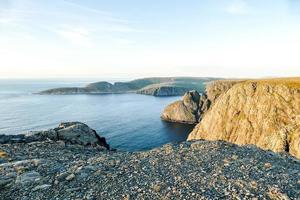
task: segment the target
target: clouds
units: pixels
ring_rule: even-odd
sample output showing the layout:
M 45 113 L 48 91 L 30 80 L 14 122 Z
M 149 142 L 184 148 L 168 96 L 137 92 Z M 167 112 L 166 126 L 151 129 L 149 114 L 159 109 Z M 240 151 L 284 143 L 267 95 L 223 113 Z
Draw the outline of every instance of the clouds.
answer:
M 93 43 L 97 44 L 102 43 L 115 38 L 115 44 L 122 40 L 121 45 L 124 45 L 124 40 L 123 35 L 132 33 L 143 32 L 143 30 L 138 28 L 125 18 L 121 18 L 115 13 L 97 8 L 97 7 L 91 7 L 82 4 L 82 1 L 77 3 L 69 0 L 54 0 L 50 2 L 25 0 L 10 0 L 9 3 L 0 2 L 0 26 L 7 30 L 12 27 L 17 27 L 19 33 L 23 33 L 23 35 L 29 34 L 40 40 L 46 40 L 46 37 L 58 37 L 73 45 L 87 47 L 91 47 Z M 133 42 L 126 42 L 127 45 Z
M 233 0 L 225 9 L 226 12 L 230 14 L 237 15 L 244 15 L 249 13 L 249 9 L 250 9 L 248 4 L 247 4 L 245 0 Z
M 82 46 L 87 47 L 91 47 L 92 43 L 92 39 L 88 30 L 82 27 L 78 27 L 76 28 L 66 29 L 62 29 L 54 31 L 55 32 L 62 37 L 73 44 Z
M 281 74 L 280 67 L 284 66 L 287 72 L 294 72 L 299 69 L 300 62 L 297 54 L 300 49 L 300 16 L 295 14 L 289 7 L 294 7 L 298 4 L 296 0 L 219 0 L 212 1 L 202 0 L 191 0 L 187 2 L 179 0 L 160 0 L 142 1 L 138 0 L 126 1 L 97 1 L 63 0 L 40 1 L 34 0 L 0 0 L 0 52 L 5 54 L 0 61 L 0 75 L 4 76 L 8 75 L 12 76 L 18 72 L 22 75 L 22 70 L 28 74 L 33 73 L 36 77 L 49 75 L 70 76 L 69 72 L 76 68 L 79 76 L 85 72 L 98 76 L 105 75 L 113 77 L 115 73 L 130 75 L 138 74 L 143 76 L 155 75 L 159 76 L 170 75 L 196 75 L 201 76 L 212 75 L 219 76 L 232 74 L 232 76 L 259 75 L 261 71 Z M 194 66 L 187 70 L 185 66 Z M 6 70 L 2 71 L 3 66 L 7 66 Z

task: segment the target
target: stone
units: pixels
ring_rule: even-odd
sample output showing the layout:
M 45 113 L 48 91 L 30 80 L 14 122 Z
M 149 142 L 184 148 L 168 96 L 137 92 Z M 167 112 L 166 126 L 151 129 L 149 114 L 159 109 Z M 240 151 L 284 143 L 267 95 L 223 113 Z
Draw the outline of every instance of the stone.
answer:
M 16 180 L 16 184 L 19 184 L 24 185 L 39 181 L 41 178 L 41 177 L 39 173 L 35 171 L 32 171 L 28 172 L 18 175 Z
M 59 142 L 63 147 L 67 143 L 72 144 L 76 144 L 86 146 L 86 145 L 97 146 L 101 146 L 109 150 L 109 146 L 107 143 L 105 138 L 99 136 L 97 132 L 85 124 L 80 122 L 66 122 L 60 124 L 57 128 L 51 129 L 44 131 L 39 131 L 31 132 L 25 135 L 13 135 L 9 136 L 5 135 L 0 135 L 0 144 L 13 143 L 28 143 L 40 141 L 50 140 Z
M 33 188 L 33 191 L 42 190 L 48 189 L 48 188 L 52 186 L 48 184 L 42 184 L 44 185 L 39 185 Z
M 68 181 L 72 181 L 71 180 L 75 179 L 75 175 L 74 174 L 70 174 L 70 175 L 66 177 L 67 182 Z

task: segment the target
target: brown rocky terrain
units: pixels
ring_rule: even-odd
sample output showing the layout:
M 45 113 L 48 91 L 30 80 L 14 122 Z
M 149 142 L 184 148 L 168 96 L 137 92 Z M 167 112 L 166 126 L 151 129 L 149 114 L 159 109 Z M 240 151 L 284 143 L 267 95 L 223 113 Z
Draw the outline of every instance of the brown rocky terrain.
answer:
M 300 158 L 300 78 L 287 78 L 285 79 L 276 79 L 254 80 L 242 81 L 232 86 L 228 91 L 221 95 L 215 100 L 214 104 L 204 116 L 200 123 L 195 128 L 189 136 L 188 140 L 200 139 L 211 140 L 225 140 L 239 145 L 254 144 L 263 149 L 267 149 L 277 152 L 281 152 L 286 151 L 295 157 Z

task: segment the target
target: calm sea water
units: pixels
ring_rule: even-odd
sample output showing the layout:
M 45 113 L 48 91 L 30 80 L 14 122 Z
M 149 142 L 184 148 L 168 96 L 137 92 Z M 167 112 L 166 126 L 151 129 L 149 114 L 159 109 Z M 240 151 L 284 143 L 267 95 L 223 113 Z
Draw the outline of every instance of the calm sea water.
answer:
M 177 142 L 186 140 L 188 134 L 194 126 L 165 122 L 160 119 L 160 115 L 165 106 L 174 101 L 180 99 L 180 97 L 157 97 L 134 94 L 87 95 L 40 95 L 32 94 L 38 91 L 55 87 L 78 86 L 82 86 L 93 81 L 51 80 L 0 80 L 0 134 L 15 134 L 24 133 L 34 130 L 42 130 L 56 127 L 60 122 L 67 121 L 79 121 L 85 123 L 97 131 L 100 135 L 105 137 L 111 146 L 120 150 L 137 151 L 149 149 L 171 142 Z

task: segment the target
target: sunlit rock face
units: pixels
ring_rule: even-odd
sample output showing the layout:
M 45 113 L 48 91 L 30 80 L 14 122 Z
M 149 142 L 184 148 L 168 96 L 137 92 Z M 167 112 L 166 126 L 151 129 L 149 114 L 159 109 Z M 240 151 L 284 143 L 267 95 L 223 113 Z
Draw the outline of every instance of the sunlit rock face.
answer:
M 174 102 L 166 107 L 162 114 L 162 119 L 169 121 L 171 121 L 183 123 L 195 124 L 199 121 L 200 115 L 200 114 L 204 112 L 200 109 L 208 109 L 210 103 L 209 102 L 206 95 L 204 94 L 200 94 L 196 91 L 190 91 L 186 93 L 185 94 L 182 100 Z
M 270 150 L 277 152 L 281 152 L 286 151 L 295 157 L 300 158 L 300 79 L 272 79 L 268 80 L 244 81 L 236 84 L 226 92 L 217 98 L 210 109 L 206 113 L 201 121 L 195 128 L 189 136 L 188 140 L 202 139 L 209 140 L 224 140 L 241 145 L 248 144 L 253 144 L 263 149 Z

